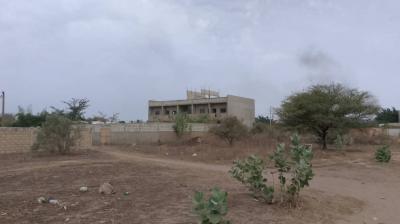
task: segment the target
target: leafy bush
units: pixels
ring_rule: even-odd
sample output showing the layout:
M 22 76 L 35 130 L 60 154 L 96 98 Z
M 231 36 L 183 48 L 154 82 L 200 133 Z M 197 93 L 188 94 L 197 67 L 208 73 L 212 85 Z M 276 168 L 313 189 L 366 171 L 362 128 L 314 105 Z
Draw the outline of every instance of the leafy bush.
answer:
M 306 186 L 308 186 L 314 175 L 313 173 L 311 161 L 313 157 L 313 153 L 311 148 L 301 144 L 299 136 L 296 134 L 291 137 L 291 144 L 290 151 L 287 152 L 284 144 L 279 144 L 273 154 L 269 158 L 274 162 L 274 166 L 277 170 L 279 174 L 280 190 L 280 195 L 281 203 L 286 199 L 295 205 L 297 203 L 300 191 Z M 275 191 L 274 186 L 266 186 L 267 179 L 263 175 L 266 164 L 262 159 L 254 155 L 253 155 L 242 161 L 238 160 L 234 161 L 234 165 L 231 169 L 230 172 L 233 177 L 244 184 L 249 187 L 255 197 L 262 197 L 267 202 L 272 203 L 273 201 Z M 287 180 L 287 176 L 291 176 L 290 182 Z
M 267 179 L 263 177 L 263 173 L 265 166 L 265 162 L 260 158 L 254 155 L 251 155 L 246 159 L 242 161 L 238 160 L 234 161 L 234 165 L 230 171 L 229 171 L 232 176 L 233 177 L 247 186 L 248 186 L 254 197 L 259 198 L 259 197 L 263 198 L 266 202 L 271 203 L 273 202 L 273 198 L 274 188 L 266 185 Z
M 292 146 L 291 147 L 291 153 L 292 165 L 291 169 L 292 173 L 291 184 L 287 187 L 287 191 L 290 197 L 291 202 L 295 203 L 298 201 L 299 193 L 305 186 L 309 186 L 309 183 L 312 179 L 314 175 L 312 167 L 311 161 L 313 157 L 313 153 L 311 148 L 301 144 L 299 136 L 296 134 L 291 137 Z
M 388 163 L 391 159 L 391 149 L 390 151 L 388 144 L 377 149 L 375 153 L 375 159 L 379 162 L 383 162 Z
M 184 133 L 190 131 L 191 127 L 189 123 L 189 120 L 187 115 L 182 113 L 180 113 L 176 115 L 175 119 L 175 123 L 173 127 L 173 128 L 175 132 L 178 137 L 182 137 Z
M 193 200 L 194 212 L 198 215 L 201 224 L 228 224 L 231 222 L 224 220 L 224 216 L 228 213 L 227 202 L 227 192 L 220 191 L 217 187 L 211 190 L 211 195 L 208 200 L 205 199 L 203 192 L 196 192 Z
M 231 147 L 233 145 L 234 141 L 239 139 L 247 135 L 248 131 L 247 127 L 240 121 L 235 117 L 227 117 L 223 119 L 222 118 L 220 125 L 213 127 L 210 131 L 210 132 L 227 141 Z
M 275 163 L 274 165 L 278 170 L 279 175 L 278 178 L 280 182 L 280 196 L 281 204 L 283 201 L 284 193 L 286 189 L 286 180 L 285 173 L 289 172 L 291 168 L 291 165 L 288 160 L 285 151 L 285 145 L 280 143 L 277 147 L 276 151 L 270 156 L 270 159 Z
M 47 115 L 46 119 L 38 133 L 36 141 L 32 148 L 33 151 L 38 151 L 40 150 L 50 152 L 57 152 L 63 154 L 68 153 L 72 147 L 76 146 L 77 141 L 80 137 L 80 133 L 79 128 L 73 126 L 73 122 L 69 119 L 64 116 L 56 115 Z
M 208 115 L 204 114 L 205 115 L 194 116 L 196 117 L 190 118 L 190 122 L 193 123 L 210 123 L 210 120 Z

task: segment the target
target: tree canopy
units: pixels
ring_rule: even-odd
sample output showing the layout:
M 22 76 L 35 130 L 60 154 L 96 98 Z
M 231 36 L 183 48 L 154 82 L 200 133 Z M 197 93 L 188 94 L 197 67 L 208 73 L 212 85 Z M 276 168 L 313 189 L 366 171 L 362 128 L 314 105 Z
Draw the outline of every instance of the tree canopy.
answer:
M 395 123 L 399 122 L 399 112 L 396 108 L 392 107 L 393 108 L 381 108 L 377 115 L 375 119 L 378 123 Z
M 379 108 L 374 97 L 368 92 L 350 88 L 335 83 L 328 85 L 317 85 L 311 86 L 308 90 L 293 94 L 283 101 L 281 107 L 277 112 L 283 124 L 296 129 L 305 129 L 315 134 L 322 144 L 324 150 L 327 148 L 327 136 L 329 131 L 356 127 L 365 122 L 371 120 Z

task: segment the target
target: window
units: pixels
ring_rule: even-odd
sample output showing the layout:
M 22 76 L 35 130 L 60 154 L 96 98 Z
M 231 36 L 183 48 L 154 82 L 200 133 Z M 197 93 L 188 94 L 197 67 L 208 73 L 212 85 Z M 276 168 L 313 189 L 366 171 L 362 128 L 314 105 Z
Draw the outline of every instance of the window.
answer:
M 155 115 L 160 115 L 160 111 L 155 111 Z
M 220 113 L 226 113 L 226 108 L 221 108 L 220 111 Z
M 172 111 L 172 114 L 175 115 L 176 115 L 177 112 L 176 111 Z
M 217 109 L 215 108 L 213 108 L 212 111 L 212 113 L 217 113 Z
M 200 114 L 204 114 L 205 113 L 205 109 L 203 108 L 200 109 Z
M 165 110 L 165 115 L 169 115 L 170 111 L 169 113 L 169 110 Z

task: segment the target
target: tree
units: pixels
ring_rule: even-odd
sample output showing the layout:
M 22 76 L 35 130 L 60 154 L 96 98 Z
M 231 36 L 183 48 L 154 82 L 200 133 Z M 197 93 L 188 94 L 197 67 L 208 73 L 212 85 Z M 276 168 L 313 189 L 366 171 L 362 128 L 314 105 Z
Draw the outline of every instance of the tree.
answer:
M 231 116 L 225 118 L 221 120 L 220 125 L 214 127 L 209 131 L 212 133 L 227 141 L 228 142 L 231 147 L 236 139 L 237 140 L 247 135 L 248 131 L 247 127 L 240 121 L 235 117 Z
M 375 99 L 368 92 L 355 89 L 348 88 L 340 84 L 332 84 L 328 85 L 314 85 L 305 91 L 293 94 L 283 101 L 281 108 L 277 110 L 281 122 L 285 125 L 297 129 L 304 129 L 312 132 L 317 136 L 321 143 L 323 149 L 327 149 L 327 136 L 329 131 L 334 130 L 344 130 L 352 127 L 356 127 L 372 119 L 372 117 L 378 110 Z
M 31 109 L 25 109 L 21 107 L 18 107 L 18 111 L 19 110 L 15 117 L 16 118 L 14 124 L 13 122 L 12 126 L 17 127 L 38 127 L 42 125 L 45 121 L 48 114 L 48 112 L 44 110 L 40 113 L 36 114 L 36 115 L 32 113 Z
M 260 115 L 255 118 L 255 123 L 262 123 L 269 124 L 275 122 L 267 116 L 264 116 Z
M 46 119 L 38 133 L 36 141 L 32 148 L 33 151 L 37 151 L 41 150 L 49 152 L 57 152 L 61 154 L 68 153 L 72 147 L 76 146 L 77 142 L 80 137 L 80 133 L 79 128 L 73 125 L 73 121 L 64 116 L 61 116 L 56 114 L 52 114 L 48 116 L 47 115 Z
M 74 121 L 80 121 L 84 120 L 84 115 L 85 111 L 89 106 L 89 100 L 85 98 L 84 99 L 80 99 L 72 98 L 71 100 L 67 101 L 63 101 L 63 103 L 67 105 L 67 109 L 66 116 L 70 119 Z
M 395 123 L 399 122 L 399 112 L 396 108 L 392 107 L 393 108 L 381 108 L 377 115 L 375 119 L 378 123 Z

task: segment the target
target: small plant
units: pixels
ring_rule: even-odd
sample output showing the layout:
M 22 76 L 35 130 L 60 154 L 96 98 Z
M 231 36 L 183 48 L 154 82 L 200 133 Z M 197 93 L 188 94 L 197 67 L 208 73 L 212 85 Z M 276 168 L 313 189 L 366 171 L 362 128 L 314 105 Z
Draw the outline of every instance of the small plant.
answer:
M 68 153 L 73 147 L 77 145 L 77 141 L 79 140 L 80 136 L 80 132 L 79 128 L 73 126 L 73 122 L 69 119 L 64 116 L 56 115 L 47 115 L 46 119 L 38 133 L 36 141 L 32 147 L 32 151 L 37 151 L 41 150 L 49 152 L 57 152 L 61 154 Z
M 344 142 L 343 139 L 342 135 L 338 134 L 337 135 L 334 141 L 334 142 L 336 149 L 340 150 L 343 149 Z
M 231 222 L 224 220 L 224 216 L 228 213 L 227 200 L 227 192 L 224 192 L 217 188 L 212 188 L 211 195 L 207 201 L 204 197 L 204 192 L 196 192 L 193 201 L 194 213 L 199 217 L 200 221 L 199 223 L 204 224 L 228 224 Z
M 274 162 L 274 166 L 277 170 L 279 174 L 278 178 L 280 183 L 280 200 L 282 204 L 286 199 L 292 204 L 296 205 L 298 201 L 300 191 L 306 186 L 308 186 L 314 175 L 311 162 L 313 155 L 311 147 L 301 144 L 299 136 L 296 134 L 291 137 L 291 145 L 290 150 L 288 153 L 284 144 L 279 144 L 273 154 L 269 158 Z M 253 155 L 242 161 L 238 160 L 234 161 L 234 165 L 231 169 L 230 172 L 233 177 L 244 184 L 249 187 L 255 197 L 262 197 L 267 203 L 273 203 L 274 191 L 275 193 L 274 186 L 266 186 L 267 179 L 263 175 L 265 167 L 265 162 L 257 156 Z M 290 181 L 287 179 L 290 174 Z M 271 172 L 272 175 L 275 172 Z
M 379 162 L 383 162 L 388 163 L 391 159 L 391 151 L 388 145 L 386 145 L 377 149 L 375 153 L 375 159 Z
M 222 118 L 220 125 L 216 126 L 209 131 L 214 134 L 228 142 L 228 143 L 231 147 L 234 143 L 234 141 L 239 139 L 247 135 L 248 131 L 247 127 L 239 120 L 235 117 L 227 117 L 223 119 Z
M 287 187 L 287 191 L 290 197 L 291 203 L 297 203 L 300 191 L 306 186 L 309 186 L 309 182 L 313 179 L 314 174 L 312 170 L 312 166 L 311 161 L 313 157 L 313 153 L 311 148 L 301 144 L 298 134 L 296 134 L 291 137 L 292 146 L 291 147 L 292 166 L 291 171 L 292 169 L 292 176 L 290 185 Z
M 173 127 L 174 130 L 176 134 L 179 138 L 182 137 L 184 133 L 189 131 L 191 130 L 191 126 L 190 126 L 188 117 L 186 114 L 182 113 L 178 113 L 175 118 L 175 123 Z
M 273 202 L 273 198 L 274 188 L 266 185 L 267 179 L 263 177 L 263 173 L 265 166 L 265 162 L 260 158 L 254 155 L 253 155 L 242 161 L 238 160 L 234 161 L 234 165 L 229 172 L 234 178 L 246 185 L 253 194 L 254 197 L 259 198 L 263 198 L 266 202 L 271 203 Z
M 288 160 L 285 151 L 285 145 L 283 144 L 279 144 L 276 150 L 270 157 L 271 160 L 274 161 L 275 165 L 274 165 L 278 170 L 279 175 L 278 178 L 280 182 L 280 192 L 281 204 L 283 201 L 284 194 L 283 196 L 283 194 L 286 189 L 286 180 L 285 173 L 289 172 L 291 168 L 291 165 Z

